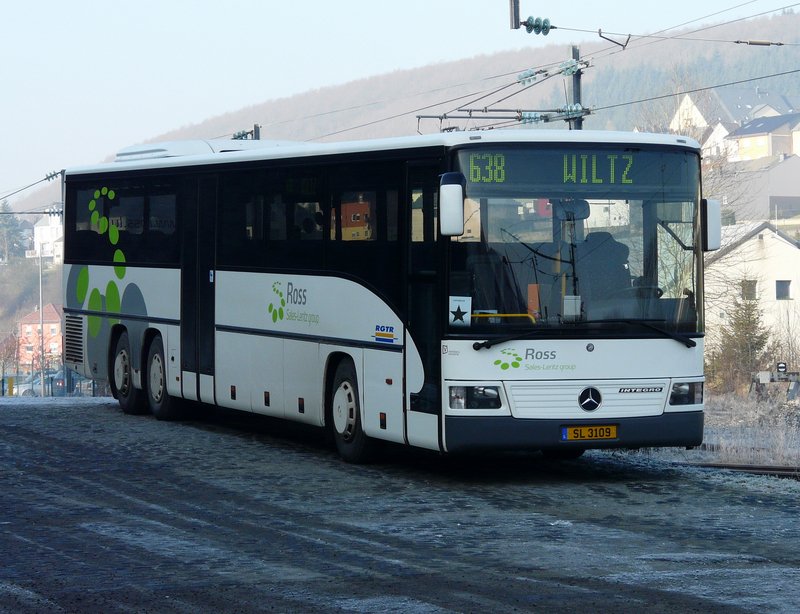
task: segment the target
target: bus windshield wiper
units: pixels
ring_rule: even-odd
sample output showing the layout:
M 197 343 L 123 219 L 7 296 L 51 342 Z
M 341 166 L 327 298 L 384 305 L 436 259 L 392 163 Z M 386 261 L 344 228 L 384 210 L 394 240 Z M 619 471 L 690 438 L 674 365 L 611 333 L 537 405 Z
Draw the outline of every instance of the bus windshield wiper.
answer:
M 641 326 L 657 332 L 664 336 L 679 342 L 689 348 L 695 347 L 697 345 L 695 341 L 689 337 L 679 333 L 673 332 L 652 324 L 652 322 L 658 322 L 661 320 L 646 320 L 624 319 L 612 320 L 596 321 L 600 322 L 623 323 L 628 324 L 637 324 Z
M 524 339 L 541 332 L 541 330 L 535 330 L 527 332 L 496 339 L 490 339 L 480 342 L 473 342 L 473 349 L 477 351 L 484 348 L 488 349 L 496 345 L 499 345 L 507 342 Z
M 611 319 L 610 319 L 608 320 L 592 320 L 575 322 L 575 324 L 636 324 L 659 333 L 664 336 L 683 344 L 688 348 L 695 347 L 696 343 L 693 339 L 681 334 L 669 331 L 665 329 L 654 325 L 652 322 L 658 322 L 662 320 Z M 525 339 L 542 331 L 537 329 L 532 331 L 495 339 L 488 339 L 484 341 L 473 343 L 473 349 L 477 351 L 484 348 L 488 349 L 494 346 L 513 341 Z

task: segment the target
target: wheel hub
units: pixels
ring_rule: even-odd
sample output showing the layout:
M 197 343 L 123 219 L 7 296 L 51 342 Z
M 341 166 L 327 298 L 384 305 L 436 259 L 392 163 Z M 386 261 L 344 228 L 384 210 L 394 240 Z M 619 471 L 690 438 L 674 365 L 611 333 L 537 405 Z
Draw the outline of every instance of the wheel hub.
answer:
M 130 366 L 127 352 L 123 351 L 120 351 L 115 358 L 114 367 L 114 382 L 117 389 L 123 395 L 127 394 L 130 376 Z
M 334 425 L 337 433 L 347 442 L 353 435 L 356 422 L 356 411 L 355 392 L 350 382 L 345 381 L 340 384 L 334 396 L 332 409 Z
M 160 356 L 157 354 L 153 356 L 150 366 L 149 373 L 149 389 L 153 399 L 156 403 L 160 402 L 164 393 L 164 370 L 162 361 Z

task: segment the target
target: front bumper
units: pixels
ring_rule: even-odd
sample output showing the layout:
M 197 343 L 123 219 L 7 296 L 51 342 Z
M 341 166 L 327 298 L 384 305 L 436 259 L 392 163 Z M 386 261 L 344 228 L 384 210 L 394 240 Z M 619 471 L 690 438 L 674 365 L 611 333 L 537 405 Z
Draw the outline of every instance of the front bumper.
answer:
M 492 450 L 578 449 L 662 447 L 691 447 L 700 445 L 703 441 L 704 411 L 670 412 L 655 416 L 600 420 L 520 419 L 508 416 L 481 417 L 477 416 L 445 416 L 445 446 L 447 452 L 458 452 Z M 561 441 L 561 429 L 566 426 L 591 426 L 617 424 L 617 438 L 611 440 Z

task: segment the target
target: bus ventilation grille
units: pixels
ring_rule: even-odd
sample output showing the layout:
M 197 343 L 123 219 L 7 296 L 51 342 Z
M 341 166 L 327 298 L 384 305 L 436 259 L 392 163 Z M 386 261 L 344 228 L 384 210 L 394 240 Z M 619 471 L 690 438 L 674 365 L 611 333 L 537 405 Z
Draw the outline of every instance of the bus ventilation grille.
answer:
M 83 318 L 79 316 L 65 315 L 65 360 L 68 362 L 79 363 L 83 363 L 84 359 L 83 344 Z

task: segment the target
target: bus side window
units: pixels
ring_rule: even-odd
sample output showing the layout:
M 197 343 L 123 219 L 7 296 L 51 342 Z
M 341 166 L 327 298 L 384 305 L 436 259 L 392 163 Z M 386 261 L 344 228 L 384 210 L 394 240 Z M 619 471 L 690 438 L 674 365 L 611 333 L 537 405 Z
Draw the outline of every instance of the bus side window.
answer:
M 322 240 L 322 225 L 323 223 L 322 210 L 318 202 L 299 202 L 293 204 L 293 227 L 292 238 L 299 241 Z
M 150 233 L 159 233 L 166 236 L 158 238 L 160 240 L 173 236 L 176 231 L 176 193 L 152 195 L 149 200 L 149 207 L 147 228 Z
M 285 241 L 287 237 L 286 208 L 286 204 L 284 203 L 280 194 L 269 195 L 268 215 L 267 219 L 269 226 L 269 231 L 268 238 L 272 241 Z
M 426 232 L 425 215 L 423 193 L 422 189 L 416 189 L 412 191 L 411 204 L 411 238 L 412 242 L 424 242 Z
M 262 196 L 256 196 L 244 204 L 244 208 L 245 218 L 244 222 L 246 239 L 251 242 L 262 242 L 264 238 L 263 232 L 264 228 L 264 200 Z
M 358 192 L 342 192 L 339 207 L 339 221 L 341 229 L 341 241 L 375 241 L 378 237 L 378 219 L 376 213 L 376 193 L 372 191 L 362 191 Z
M 410 255 L 410 269 L 412 274 L 422 271 L 432 272 L 435 268 L 434 257 L 435 251 L 434 247 L 437 234 L 438 189 L 433 185 L 425 188 L 413 188 L 410 193 L 411 199 L 411 225 L 410 236 L 411 240 Z
M 115 225 L 121 233 L 129 236 L 142 234 L 144 230 L 144 196 L 121 196 L 117 198 L 118 204 L 111 208 L 107 215 L 110 223 Z M 94 224 L 93 229 L 100 233 Z
M 258 174 L 251 171 L 247 171 L 222 178 L 221 186 L 220 211 L 225 213 L 219 216 L 218 240 L 219 244 L 218 260 L 221 264 L 239 266 L 246 264 L 250 266 L 263 266 L 265 257 L 264 242 L 264 197 L 260 194 L 261 188 Z

